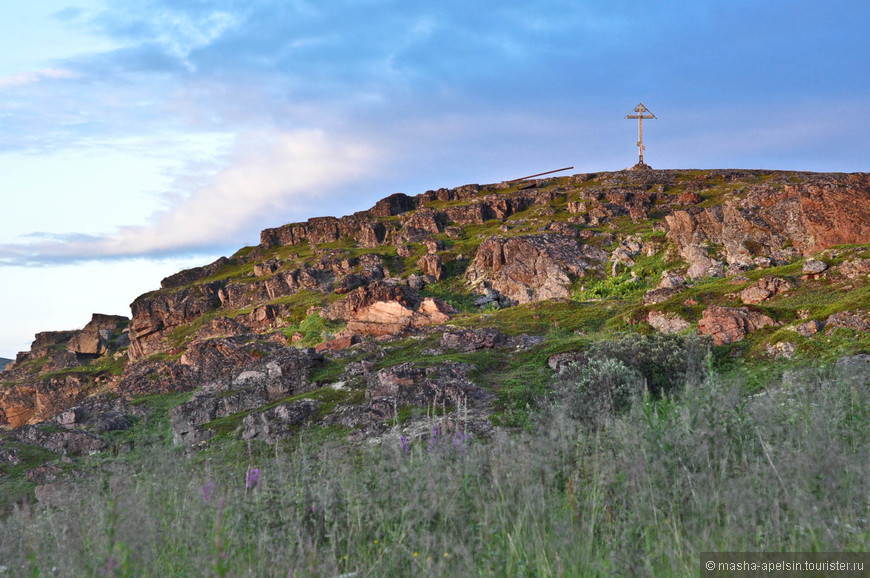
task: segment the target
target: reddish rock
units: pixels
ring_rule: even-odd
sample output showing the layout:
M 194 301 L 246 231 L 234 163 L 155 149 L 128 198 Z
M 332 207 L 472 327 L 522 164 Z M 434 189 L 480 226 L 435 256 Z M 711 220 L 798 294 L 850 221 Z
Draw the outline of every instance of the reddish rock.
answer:
M 816 320 L 812 320 L 796 325 L 793 329 L 800 335 L 806 337 L 810 337 L 814 335 L 824 327 L 823 323 Z
M 121 332 L 130 320 L 123 316 L 105 315 L 94 313 L 90 322 L 82 330 L 72 337 L 68 343 L 68 349 L 73 352 L 84 355 L 102 355 L 108 351 L 110 340 Z
M 45 421 L 67 408 L 72 406 L 85 397 L 88 386 L 92 383 L 89 378 L 75 375 L 35 380 L 10 387 L 0 389 L 0 426 L 14 429 L 24 425 Z
M 489 282 L 493 289 L 516 303 L 525 303 L 555 298 L 568 298 L 571 275 L 580 276 L 589 268 L 575 239 L 563 235 L 549 233 L 541 235 L 520 236 L 508 238 L 490 237 L 481 244 L 474 260 L 466 271 L 466 277 L 471 284 L 479 286 Z
M 723 204 L 706 208 L 694 207 L 665 216 L 669 236 L 677 245 L 683 258 L 693 267 L 701 257 L 709 257 L 703 249 L 705 241 L 722 246 L 728 263 L 751 263 L 754 257 L 761 255 L 779 255 L 778 259 L 797 254 L 809 255 L 839 244 L 864 243 L 870 236 L 870 175 L 819 174 L 806 176 L 798 185 L 763 184 L 750 187 L 742 197 L 727 198 Z
M 766 288 L 754 285 L 741 291 L 740 295 L 741 301 L 745 304 L 757 304 L 766 300 L 772 296 L 772 293 Z
M 428 325 L 444 323 L 450 319 L 449 314 L 455 312 L 443 301 L 433 298 L 426 298 L 416 311 L 396 301 L 378 301 L 357 311 L 348 322 L 348 330 L 362 335 L 379 336 L 386 336 L 402 334 L 412 329 Z
M 447 322 L 450 314 L 456 312 L 448 305 L 439 299 L 429 298 L 422 300 L 417 292 L 406 285 L 384 281 L 379 281 L 350 292 L 346 298 L 329 306 L 324 312 L 327 317 L 334 320 L 342 319 L 348 322 L 348 331 L 362 335 L 379 336 L 399 334 L 420 326 Z
M 749 333 L 767 326 L 773 326 L 777 323 L 771 318 L 760 313 L 750 311 L 746 308 L 733 308 L 711 305 L 704 311 L 702 319 L 698 323 L 699 333 L 712 336 L 715 345 L 729 344 L 744 339 Z
M 443 228 L 443 218 L 437 213 L 431 210 L 423 209 L 415 212 L 403 221 L 403 225 L 404 229 L 416 235 L 424 234 L 439 234 Z
M 680 195 L 677 202 L 681 205 L 696 205 L 702 202 L 702 198 L 700 194 L 695 191 L 691 191 L 687 190 Z
M 776 277 L 764 277 L 754 285 L 745 289 L 740 293 L 741 299 L 744 304 L 758 304 L 776 295 L 789 291 L 792 287 L 791 283 L 785 279 Z
M 568 212 L 573 214 L 584 213 L 587 211 L 587 207 L 586 203 L 582 202 L 575 201 L 567 202 L 566 208 Z
M 426 254 L 417 261 L 417 265 L 421 268 L 423 275 L 433 276 L 436 282 L 444 278 L 445 272 L 443 268 L 442 257 L 436 254 Z
M 870 275 L 870 259 L 862 258 L 858 258 L 845 261 L 838 267 L 838 271 L 849 279 L 857 279 L 865 276 Z
M 362 336 L 354 333 L 345 335 L 341 335 L 317 345 L 314 350 L 318 353 L 325 351 L 337 351 L 345 349 L 363 341 L 362 340 Z
M 218 295 L 222 283 L 216 282 L 165 293 L 160 292 L 143 295 L 131 304 L 132 318 L 130 329 L 131 344 L 128 352 L 132 360 L 140 359 L 153 353 L 168 350 L 164 338 L 173 328 L 193 320 L 221 305 Z

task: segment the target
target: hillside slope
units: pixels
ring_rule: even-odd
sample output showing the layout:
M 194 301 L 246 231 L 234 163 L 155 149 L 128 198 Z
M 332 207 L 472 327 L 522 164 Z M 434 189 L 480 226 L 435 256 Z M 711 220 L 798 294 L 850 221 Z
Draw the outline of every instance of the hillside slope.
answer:
M 131 305 L 131 319 L 96 314 L 81 331 L 45 332 L 0 375 L 0 426 L 8 430 L 0 448 L 33 446 L 47 452 L 77 454 L 118 449 L 144 422 L 159 423 L 176 444 L 198 445 L 229 437 L 272 442 L 312 428 L 351 440 L 375 439 L 398 427 L 413 438 L 427 435 L 428 416 L 436 410 L 447 422 L 485 437 L 496 428 L 522 425 L 559 368 L 579 360 L 591 342 L 624 332 L 707 336 L 718 366 L 782 367 L 870 351 L 870 175 L 744 170 L 635 170 L 428 191 L 414 197 L 398 193 L 379 201 L 372 209 L 341 218 L 319 217 L 262 231 L 260 244 L 204 266 L 166 277 L 159 290 L 140 296 Z

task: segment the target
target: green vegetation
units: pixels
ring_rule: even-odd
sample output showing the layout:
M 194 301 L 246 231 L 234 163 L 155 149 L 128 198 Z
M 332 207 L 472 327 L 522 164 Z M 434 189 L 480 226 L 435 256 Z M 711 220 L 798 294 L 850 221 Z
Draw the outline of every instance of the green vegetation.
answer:
M 572 397 L 589 385 L 625 384 L 635 378 L 626 364 L 611 364 L 609 369 L 594 363 L 584 377 L 559 379 L 551 402 L 543 406 L 528 433 L 455 443 L 449 433 L 431 443 L 412 441 L 405 452 L 398 437 L 384 446 L 347 448 L 321 438 L 292 448 L 226 445 L 223 453 L 193 460 L 160 447 L 144 450 L 137 461 L 83 478 L 70 487 L 64 509 L 18 508 L 0 522 L 0 558 L 14 575 L 43 573 L 56 566 L 59 575 L 95 575 L 107 569 L 124 575 L 201 575 L 205 574 L 321 576 L 355 572 L 359 575 L 406 576 L 409 570 L 435 576 L 611 576 L 615 575 L 696 576 L 699 552 L 707 550 L 761 551 L 865 551 L 870 545 L 868 493 L 870 489 L 870 389 L 867 374 L 844 368 L 806 369 L 768 387 L 764 396 L 742 396 L 738 382 L 713 374 L 660 400 L 631 392 L 617 404 L 601 405 L 594 425 L 574 415 Z
M 809 337 L 795 332 L 795 325 L 869 307 L 868 278 L 848 279 L 834 269 L 847 258 L 870 257 L 870 245 L 835 247 L 820 255 L 832 268 L 822 278 L 802 278 L 804 259 L 731 277 L 691 280 L 667 301 L 645 306 L 644 292 L 657 286 L 665 270 L 686 270 L 659 224 L 677 195 L 697 190 L 704 208 L 747 195 L 753 185 L 783 186 L 792 176 L 759 171 L 679 171 L 671 184 L 642 183 L 638 174 L 629 171 L 577 183 L 567 176 L 539 182 L 537 192 L 556 196 L 549 206 L 534 205 L 507 218 L 440 232 L 446 278 L 423 288 L 420 296 L 441 298 L 457 310 L 448 327 L 423 328 L 416 334 L 327 354 L 308 376 L 313 389 L 204 424 L 217 435 L 194 451 L 171 446 L 170 411 L 190 399 L 190 392 L 145 396 L 132 401 L 149 409 L 126 430 L 100 433 L 111 449 L 96 455 L 68 459 L 0 436 L 0 450 L 16 450 L 18 463 L 0 461 L 0 563 L 12 575 L 122 575 L 589 576 L 695 576 L 701 550 L 864 551 L 870 546 L 870 373 L 862 363 L 836 363 L 844 355 L 870 353 L 870 332 L 831 326 Z M 482 311 L 463 275 L 480 244 L 491 234 L 505 237 L 581 227 L 565 204 L 582 200 L 591 209 L 639 183 L 660 196 L 645 220 L 622 215 L 583 230 L 581 243 L 610 253 L 631 237 L 650 244 L 613 275 L 608 262 L 572 281 L 569 298 Z M 374 371 L 408 362 L 430 369 L 452 361 L 471 365 L 466 377 L 493 395 L 485 404 L 494 433 L 470 440 L 446 422 L 445 409 L 398 404 L 379 445 L 348 442 L 372 431 L 322 423 L 340 405 L 366 404 L 367 375 L 345 376 L 349 362 L 371 361 Z M 254 264 L 279 259 L 280 273 L 329 259 L 378 254 L 394 278 L 417 273 L 426 245 L 416 241 L 401 258 L 393 242 L 368 250 L 347 237 L 329 243 L 243 248 L 213 275 L 192 285 L 225 280 L 254 288 Z M 676 314 L 695 324 L 709 305 L 744 307 L 740 293 L 767 277 L 783 278 L 791 288 L 748 308 L 778 322 L 722 347 L 693 334 L 661 336 L 646 321 L 650 310 Z M 347 327 L 326 317 L 320 309 L 345 296 L 306 289 L 268 302 L 281 312 L 271 328 L 302 348 L 320 344 Z M 291 438 L 267 445 L 239 440 L 241 422 L 252 413 L 307 399 L 319 402 L 311 424 L 291 428 Z M 148 362 L 175 362 L 201 329 L 220 317 L 239 318 L 254 311 L 254 306 L 238 309 L 219 307 L 170 331 L 168 352 L 151 355 Z M 457 328 L 495 328 L 511 338 L 513 346 L 464 352 L 439 348 L 443 332 Z M 88 393 L 125 370 L 127 356 L 106 356 L 75 368 L 46 373 L 39 377 L 82 376 Z M 38 504 L 27 472 L 48 461 L 66 475 L 60 509 Z M 426 203 L 439 209 L 477 202 L 481 196 L 516 193 L 522 184 L 505 189 L 485 188 L 472 200 Z M 547 362 L 562 352 L 577 360 L 554 373 Z M 50 355 L 23 363 L 34 375 L 46 370 Z M 244 350 L 257 359 L 266 355 L 255 340 Z M 403 215 L 383 219 L 401 235 Z M 745 248 L 753 255 L 764 255 L 766 247 L 749 241 Z M 725 247 L 708 242 L 709 256 L 721 258 Z

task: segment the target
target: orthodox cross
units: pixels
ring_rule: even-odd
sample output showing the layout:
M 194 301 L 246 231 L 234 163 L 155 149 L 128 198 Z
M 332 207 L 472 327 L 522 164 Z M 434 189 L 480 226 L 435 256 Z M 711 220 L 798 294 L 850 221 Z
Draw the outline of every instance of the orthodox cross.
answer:
M 631 119 L 638 119 L 639 127 L 639 139 L 637 143 L 639 151 L 639 165 L 644 165 L 643 156 L 643 152 L 645 148 L 643 144 L 643 119 L 654 119 L 658 118 L 641 103 L 640 103 L 632 110 L 637 114 L 629 114 L 624 118 Z

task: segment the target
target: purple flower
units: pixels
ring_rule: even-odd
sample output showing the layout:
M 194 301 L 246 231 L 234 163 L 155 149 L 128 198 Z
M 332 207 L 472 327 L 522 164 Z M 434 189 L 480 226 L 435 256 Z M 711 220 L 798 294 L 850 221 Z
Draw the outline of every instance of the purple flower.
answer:
M 246 471 L 246 489 L 256 489 L 258 485 L 259 473 L 259 468 L 251 468 Z
M 212 496 L 215 488 L 215 484 L 212 480 L 202 485 L 201 489 L 203 498 L 206 503 L 209 503 Z
M 402 450 L 405 454 L 409 454 L 410 449 L 409 446 L 409 440 L 407 436 L 401 434 L 400 439 L 400 445 Z

